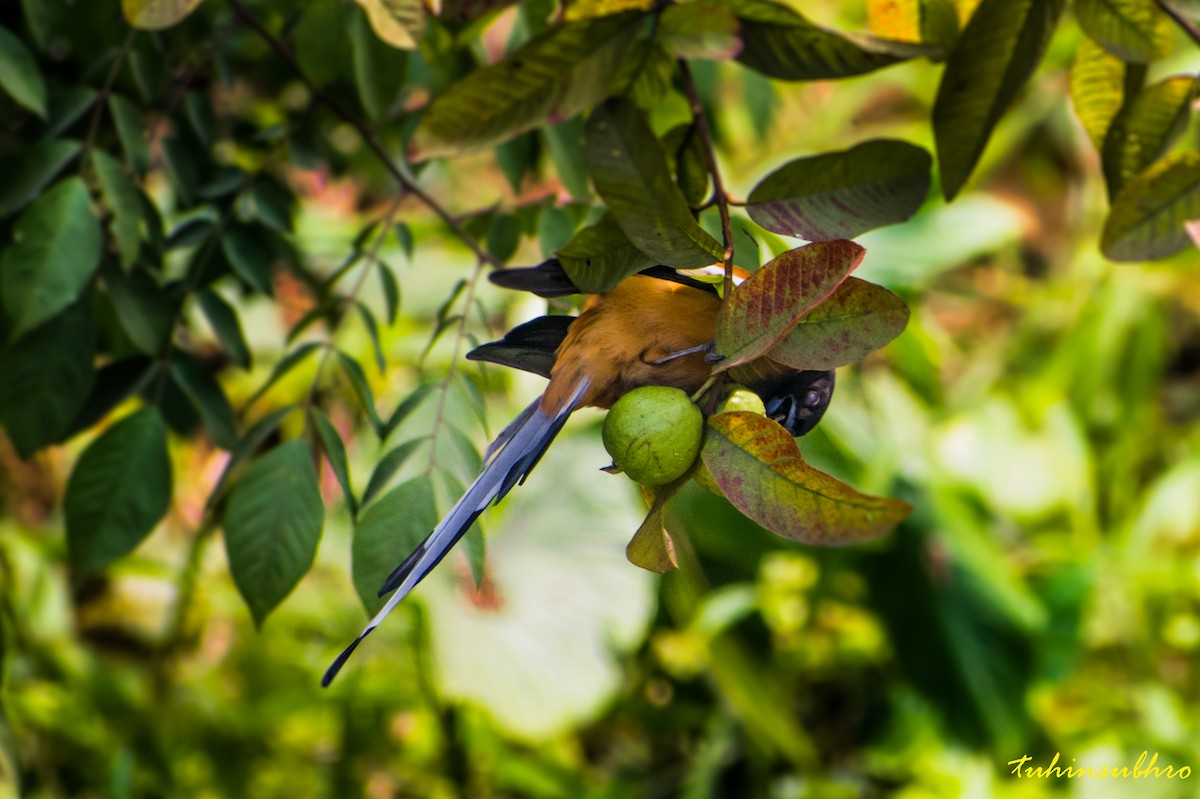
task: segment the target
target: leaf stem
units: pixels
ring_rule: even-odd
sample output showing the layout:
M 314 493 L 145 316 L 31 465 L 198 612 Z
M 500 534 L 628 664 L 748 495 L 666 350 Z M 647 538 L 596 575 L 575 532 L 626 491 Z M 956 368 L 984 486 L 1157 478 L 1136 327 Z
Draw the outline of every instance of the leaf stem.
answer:
M 412 195 L 443 221 L 451 230 L 475 255 L 480 262 L 500 266 L 498 262 L 464 229 L 449 211 L 417 184 L 406 163 L 394 160 L 389 154 L 373 131 L 337 99 L 317 86 L 305 72 L 300 64 L 284 42 L 265 28 L 263 24 L 247 10 L 240 0 L 226 0 L 227 4 L 239 19 L 273 49 L 307 88 L 314 98 L 352 127 L 390 175 L 394 178 L 404 192 Z
M 103 112 L 108 97 L 111 93 L 113 85 L 131 50 L 137 31 L 131 29 L 122 44 L 107 75 L 96 97 L 95 104 L 84 145 L 80 154 L 80 171 L 86 170 L 88 166 L 90 153 L 94 146 Z

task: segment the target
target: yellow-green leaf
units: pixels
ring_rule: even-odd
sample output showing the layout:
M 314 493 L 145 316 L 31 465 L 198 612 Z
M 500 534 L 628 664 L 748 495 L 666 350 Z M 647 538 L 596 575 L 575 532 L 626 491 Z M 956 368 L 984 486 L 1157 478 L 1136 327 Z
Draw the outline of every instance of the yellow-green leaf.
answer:
M 1165 153 L 1169 146 L 1184 129 L 1197 88 L 1197 80 L 1190 76 L 1174 76 L 1147 87 L 1115 117 L 1105 139 L 1102 151 L 1103 168 L 1110 195 L 1115 196 L 1125 184 Z
M 424 32 L 425 24 L 425 11 L 421 0 L 355 0 L 367 13 L 371 27 L 379 38 L 396 48 L 407 50 L 411 50 L 416 48 Z
M 1121 107 L 1125 91 L 1126 64 L 1090 38 L 1085 38 L 1078 47 L 1070 69 L 1069 90 L 1076 115 L 1098 151 L 1102 149 L 1110 125 Z
M 702 459 L 728 500 L 746 516 L 775 534 L 807 544 L 827 546 L 847 545 L 876 539 L 888 533 L 910 513 L 911 507 L 902 501 L 866 495 L 805 463 L 793 438 L 782 426 L 768 418 L 743 410 L 710 416 Z
M 1081 27 L 1102 46 L 1114 55 L 1128 62 L 1145 63 L 1165 55 L 1170 51 L 1172 40 L 1171 22 L 1168 16 L 1159 9 L 1154 0 L 1075 0 L 1074 10 Z
M 202 0 L 122 0 L 122 11 L 127 21 L 132 27 L 148 30 L 158 30 L 170 27 L 181 21 L 199 6 Z
M 1116 261 L 1138 261 L 1167 257 L 1193 246 L 1185 225 L 1200 219 L 1200 152 L 1191 151 L 1164 158 L 1128 183 L 1115 198 L 1101 236 L 1101 249 L 1106 256 Z

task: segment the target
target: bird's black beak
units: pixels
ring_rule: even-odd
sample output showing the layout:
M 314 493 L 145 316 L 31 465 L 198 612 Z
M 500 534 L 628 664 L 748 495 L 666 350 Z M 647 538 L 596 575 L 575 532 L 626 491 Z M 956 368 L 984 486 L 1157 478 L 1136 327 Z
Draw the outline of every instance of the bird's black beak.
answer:
M 821 420 L 831 400 L 835 384 L 835 371 L 808 371 L 798 373 L 763 399 L 767 415 L 780 424 L 794 437 L 802 436 L 811 431 Z

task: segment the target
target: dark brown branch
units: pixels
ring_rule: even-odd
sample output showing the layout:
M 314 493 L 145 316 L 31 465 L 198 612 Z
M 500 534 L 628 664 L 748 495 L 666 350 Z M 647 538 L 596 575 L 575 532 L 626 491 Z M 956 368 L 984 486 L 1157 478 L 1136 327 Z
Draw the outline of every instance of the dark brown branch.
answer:
M 249 13 L 240 0 L 225 0 L 229 6 L 240 20 L 262 38 L 283 60 L 308 89 L 313 97 L 352 127 L 402 189 L 415 197 L 443 221 L 464 244 L 483 262 L 501 266 L 458 222 L 445 208 L 419 186 L 413 178 L 388 153 L 372 130 L 338 100 L 317 86 L 309 77 L 283 41 L 266 29 L 258 19 Z
M 1200 27 L 1195 23 L 1183 15 L 1177 10 L 1166 0 L 1156 0 L 1158 6 L 1165 13 L 1198 45 L 1200 45 Z

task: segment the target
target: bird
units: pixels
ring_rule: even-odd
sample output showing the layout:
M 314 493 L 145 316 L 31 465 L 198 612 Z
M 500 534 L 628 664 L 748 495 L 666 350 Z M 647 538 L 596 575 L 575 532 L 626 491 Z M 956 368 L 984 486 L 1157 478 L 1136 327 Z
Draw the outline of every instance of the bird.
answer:
M 467 359 L 511 366 L 545 376 L 550 380 L 543 394 L 528 405 L 487 448 L 480 474 L 422 543 L 393 570 L 378 593 L 393 595 L 327 669 L 321 685 L 328 686 L 358 646 L 443 558 L 489 505 L 498 502 L 530 473 L 573 411 L 588 406 L 607 408 L 628 391 L 641 386 L 668 386 L 694 394 L 708 381 L 719 355 L 714 350 L 715 326 L 722 300 L 715 284 L 660 264 L 626 277 L 606 292 L 588 295 L 580 316 L 546 315 L 515 327 L 499 341 L 481 345 L 467 354 Z M 762 358 L 731 370 L 731 377 L 761 395 L 767 414 L 795 436 L 804 435 L 817 424 L 831 401 L 835 380 L 833 371 L 798 371 Z M 546 298 L 582 293 L 559 261 L 553 257 L 537 266 L 499 269 L 489 275 L 491 282 L 506 288 L 529 291 Z M 737 283 L 748 274 L 737 267 L 735 277 Z

